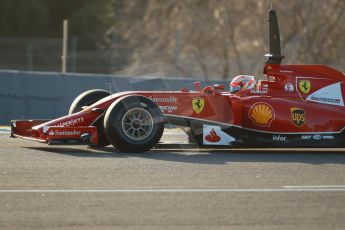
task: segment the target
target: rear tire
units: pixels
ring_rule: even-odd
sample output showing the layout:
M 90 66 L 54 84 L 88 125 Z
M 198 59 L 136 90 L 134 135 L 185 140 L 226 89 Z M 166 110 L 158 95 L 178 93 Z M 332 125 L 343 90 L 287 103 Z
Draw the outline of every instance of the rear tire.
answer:
M 126 152 L 136 153 L 148 151 L 158 143 L 162 136 L 164 129 L 164 121 L 162 113 L 156 104 L 146 97 L 135 95 L 131 95 L 119 99 L 113 102 L 111 106 L 108 109 L 105 115 L 104 120 L 105 133 L 107 138 L 115 148 L 121 151 Z
M 77 112 L 81 111 L 83 106 L 89 106 L 102 99 L 110 95 L 110 92 L 103 90 L 99 89 L 95 89 L 93 90 L 89 90 L 81 94 L 75 99 L 71 105 L 69 110 L 69 114 L 77 113 Z M 102 116 L 97 119 L 92 125 L 96 127 L 97 127 L 98 135 L 98 143 L 97 147 L 102 147 L 106 146 L 110 144 L 105 135 L 104 131 L 103 122 L 104 116 Z

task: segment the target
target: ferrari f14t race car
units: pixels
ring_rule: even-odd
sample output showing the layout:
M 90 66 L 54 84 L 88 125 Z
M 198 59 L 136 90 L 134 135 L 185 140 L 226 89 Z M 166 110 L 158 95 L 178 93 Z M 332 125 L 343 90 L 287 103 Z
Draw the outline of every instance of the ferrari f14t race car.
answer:
M 98 146 L 105 146 L 111 144 L 118 150 L 126 152 L 143 152 L 155 147 L 162 137 L 165 124 L 171 124 L 184 127 L 189 136 L 200 146 L 240 146 L 295 147 L 299 146 L 308 147 L 338 147 L 345 146 L 345 112 L 344 99 L 345 87 L 344 83 L 345 77 L 343 73 L 323 65 L 281 65 L 282 57 L 280 47 L 280 38 L 277 17 L 274 10 L 269 10 L 270 53 L 266 55 L 267 59 L 263 72 L 266 79 L 256 82 L 253 76 L 243 75 L 235 77 L 230 84 L 230 91 L 224 91 L 224 85 L 214 85 L 201 88 L 199 82 L 195 82 L 195 90 L 183 89 L 179 91 L 130 91 L 111 94 L 103 90 L 90 90 L 77 97 L 72 104 L 68 115 L 52 120 L 12 120 L 11 125 L 11 135 L 51 144 L 83 144 Z

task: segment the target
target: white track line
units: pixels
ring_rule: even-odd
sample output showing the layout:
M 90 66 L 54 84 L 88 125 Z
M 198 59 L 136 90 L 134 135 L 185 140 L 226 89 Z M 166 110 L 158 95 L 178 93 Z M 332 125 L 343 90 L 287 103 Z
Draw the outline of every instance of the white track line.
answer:
M 283 186 L 283 188 L 290 189 L 326 189 L 341 188 L 345 188 L 345 185 L 304 185 L 300 186 Z
M 14 190 L 0 190 L 0 193 L 225 193 L 227 192 L 232 193 L 236 193 L 241 192 L 239 193 L 262 192 L 345 192 L 345 187 L 341 187 L 331 187 L 295 188 L 256 188 L 240 189 L 234 188 L 212 189 L 74 189 L 32 189 L 24 190 L 26 189 Z
M 0 128 L 0 133 L 6 134 L 10 132 L 10 129 L 6 129 Z

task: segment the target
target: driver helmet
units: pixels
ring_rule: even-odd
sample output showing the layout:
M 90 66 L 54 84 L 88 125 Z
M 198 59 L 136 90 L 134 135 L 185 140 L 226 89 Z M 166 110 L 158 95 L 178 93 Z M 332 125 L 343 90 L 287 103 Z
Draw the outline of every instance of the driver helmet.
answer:
M 236 93 L 240 91 L 240 90 L 243 91 L 245 90 L 254 88 L 255 84 L 256 86 L 256 80 L 255 82 L 254 76 L 244 75 L 240 75 L 233 78 L 233 79 L 230 84 L 230 92 L 232 93 Z

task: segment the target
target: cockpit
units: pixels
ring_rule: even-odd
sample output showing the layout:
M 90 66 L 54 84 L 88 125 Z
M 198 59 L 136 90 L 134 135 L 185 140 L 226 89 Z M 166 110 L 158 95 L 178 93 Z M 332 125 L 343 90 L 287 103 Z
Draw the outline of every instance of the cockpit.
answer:
M 243 91 L 254 89 L 256 85 L 256 80 L 255 82 L 254 76 L 244 75 L 240 75 L 238 76 L 237 76 L 231 81 L 230 86 L 230 93 L 245 92 Z

